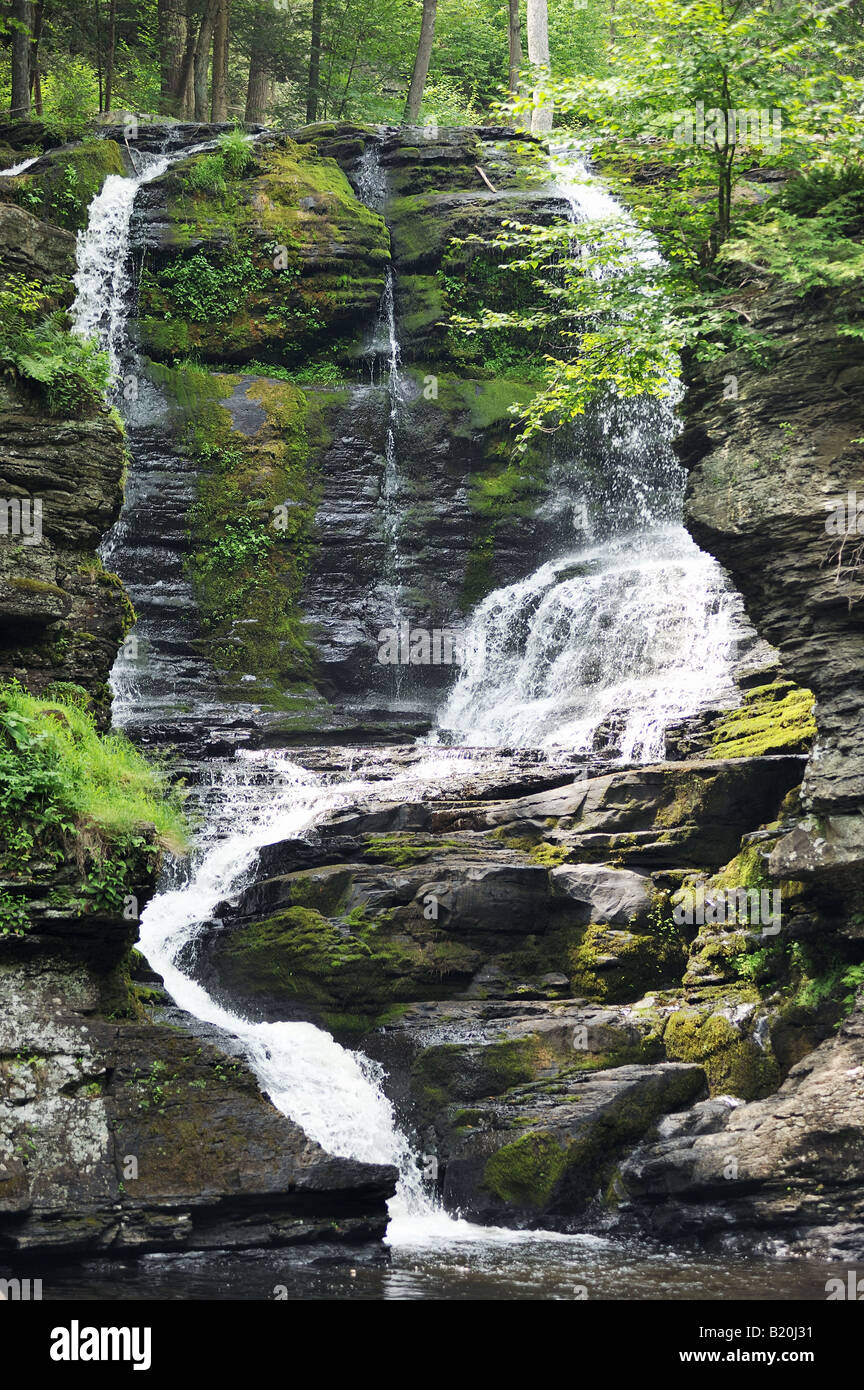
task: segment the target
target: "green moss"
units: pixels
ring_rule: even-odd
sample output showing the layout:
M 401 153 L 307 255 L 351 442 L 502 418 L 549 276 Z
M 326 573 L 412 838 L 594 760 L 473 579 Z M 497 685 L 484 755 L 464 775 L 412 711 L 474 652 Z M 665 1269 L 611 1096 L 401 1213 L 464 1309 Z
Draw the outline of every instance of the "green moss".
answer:
M 544 1060 L 548 1060 L 536 1037 L 503 1041 L 481 1046 L 469 1044 L 441 1044 L 425 1049 L 416 1060 L 411 1071 L 412 1092 L 423 1107 L 434 1111 L 452 1100 L 478 1098 L 499 1095 L 513 1087 L 533 1080 Z
M 150 354 L 165 359 L 193 352 L 213 362 L 265 358 L 290 364 L 313 347 L 318 351 L 381 296 L 389 254 L 387 232 L 379 216 L 360 204 L 338 164 L 286 139 L 255 150 L 249 169 L 233 170 L 223 161 L 217 175 L 212 156 L 197 156 L 177 164 L 165 177 L 173 256 L 149 257 L 142 272 L 140 315 L 142 337 Z
M 243 386 L 243 378 L 211 374 L 193 363 L 170 369 L 153 364 L 153 374 L 170 392 L 184 417 L 187 445 L 200 464 L 197 500 L 188 517 L 193 549 L 187 566 L 201 611 L 204 648 L 208 656 L 230 681 L 233 672 L 256 676 L 255 696 L 279 708 L 287 698 L 293 710 L 302 709 L 313 697 L 314 656 L 300 608 L 300 596 L 315 545 L 314 523 L 317 495 L 316 461 L 330 440 L 330 411 L 344 399 L 340 392 L 305 392 L 291 382 L 255 378 Z M 225 401 L 237 392 L 259 407 L 264 420 L 251 435 L 235 431 Z
M 362 1031 L 387 1018 L 396 1004 L 438 997 L 450 993 L 449 979 L 463 980 L 476 965 L 475 954 L 460 943 L 446 940 L 431 926 L 422 942 L 391 929 L 386 917 L 371 918 L 359 907 L 341 922 L 330 920 L 314 907 L 292 906 L 263 920 L 222 935 L 215 941 L 214 956 L 218 976 L 230 993 L 268 1005 L 296 1002 L 314 1015 L 333 1022 L 340 1014 L 353 1016 L 352 1037 L 362 1022 Z
M 698 1063 L 704 1068 L 712 1095 L 731 1094 L 747 1100 L 756 1099 L 771 1093 L 781 1083 L 780 1069 L 770 1048 L 761 1048 L 752 1036 L 745 1034 L 723 1014 L 694 1008 L 678 1010 L 669 1016 L 663 1035 L 668 1060 Z
M 481 1184 L 506 1202 L 516 1206 L 541 1208 L 547 1203 L 567 1167 L 567 1156 L 558 1141 L 550 1135 L 540 1132 L 532 1132 L 501 1148 L 487 1161 Z
M 626 1002 L 640 998 L 648 991 L 679 981 L 686 963 L 686 954 L 683 941 L 672 933 L 640 934 L 603 925 L 591 924 L 580 931 L 577 942 L 569 952 L 569 972 L 574 991 L 605 1002 Z
M 814 697 L 808 690 L 797 687 L 786 681 L 778 681 L 746 692 L 742 707 L 729 713 L 717 726 L 712 736 L 712 747 L 707 756 L 711 758 L 755 757 L 781 753 L 800 753 L 808 750 L 817 732 L 813 715 Z
M 47 168 L 34 175 L 23 174 L 15 183 L 13 195 L 18 203 L 41 219 L 74 231 L 86 227 L 90 204 L 109 174 L 124 175 L 126 171 L 120 147 L 114 140 L 90 139 L 51 153 Z

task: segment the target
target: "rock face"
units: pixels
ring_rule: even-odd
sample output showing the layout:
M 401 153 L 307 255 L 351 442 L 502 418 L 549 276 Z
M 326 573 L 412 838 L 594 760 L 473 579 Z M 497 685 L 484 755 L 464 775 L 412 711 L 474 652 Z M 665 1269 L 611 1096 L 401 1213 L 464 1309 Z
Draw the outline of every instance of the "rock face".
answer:
M 754 1102 L 770 1095 L 847 1012 L 846 970 L 856 968 L 848 914 L 829 915 L 802 885 L 783 887 L 776 929 L 761 914 L 768 854 L 788 828 L 803 757 L 714 760 L 608 772 L 588 766 L 574 782 L 563 769 L 520 768 L 503 752 L 497 765 L 448 785 L 448 795 L 395 804 L 385 799 L 394 772 L 419 754 L 406 750 L 393 761 L 369 753 L 354 775 L 381 777 L 382 791 L 319 821 L 314 840 L 290 840 L 263 848 L 254 880 L 231 902 L 222 903 L 181 961 L 214 994 L 253 1017 L 305 1019 L 322 1024 L 382 1062 L 400 1116 L 437 1170 L 440 1191 L 448 1205 L 488 1221 L 578 1229 L 608 1224 L 616 1168 L 670 1111 L 684 1115 L 706 1095 Z M 320 751 L 309 766 L 332 772 L 340 765 L 337 750 Z M 744 905 L 726 918 L 726 889 Z M 678 912 L 689 892 L 703 909 Z
M 107 722 L 110 701 L 106 681 L 120 641 L 131 622 L 132 610 L 115 575 L 104 571 L 95 550 L 120 511 L 126 455 L 122 432 L 105 407 L 93 406 L 82 418 L 64 419 L 51 415 L 35 394 L 6 377 L 0 393 L 0 678 L 15 677 L 38 694 L 55 682 L 72 682 L 87 691 L 101 720 Z M 10 203 L 0 203 L 0 262 L 5 272 L 59 287 L 54 302 L 69 303 L 75 260 L 74 235 Z
M 65 1255 L 141 1253 L 148 1250 L 224 1248 L 381 1238 L 395 1179 L 393 1170 L 329 1156 L 269 1104 L 243 1061 L 188 1030 L 188 1019 L 174 1012 L 170 1026 L 151 1021 L 143 1002 L 153 992 L 128 986 L 129 924 L 110 918 L 71 925 L 49 920 L 48 934 L 4 941 L 0 963 L 0 1074 L 4 1098 L 0 1113 L 0 1246 L 7 1252 Z
M 0 387 L 0 486 L 7 532 L 0 539 L 0 676 L 19 678 L 38 694 L 54 682 L 72 682 L 89 691 L 106 718 L 110 700 L 106 683 L 118 645 L 131 620 L 131 608 L 115 576 L 104 571 L 95 554 L 97 543 L 119 513 L 125 452 L 121 432 L 106 411 L 83 420 L 63 421 L 48 417 L 11 386 Z M 24 518 L 15 532 L 16 518 Z
M 864 1155 L 864 1019 L 859 1006 L 833 1037 L 795 1066 L 775 1095 L 744 1105 L 725 1098 L 704 1102 L 660 1122 L 656 1137 L 641 1145 L 622 1165 L 615 1185 L 618 1229 L 638 1229 L 665 1240 L 697 1242 L 701 1248 L 735 1251 L 760 1249 L 775 1254 L 819 1255 L 856 1261 L 864 1257 L 864 1196 L 860 1180 Z
M 780 877 L 818 879 L 831 891 L 860 892 L 864 839 L 861 816 L 864 799 L 864 766 L 855 733 L 864 695 L 861 684 L 864 643 L 860 601 L 862 594 L 856 503 L 839 531 L 838 508 L 846 514 L 849 496 L 864 488 L 864 411 L 861 388 L 864 377 L 864 349 L 859 339 L 837 333 L 840 319 L 860 324 L 860 303 L 838 305 L 830 294 L 815 291 L 803 298 L 788 287 L 764 284 L 744 291 L 753 328 L 772 337 L 771 366 L 757 371 L 733 354 L 692 373 L 686 408 L 688 425 L 679 442 L 679 452 L 690 473 L 687 523 L 695 538 L 730 570 L 759 632 L 778 648 L 786 674 L 815 693 L 819 736 L 804 779 L 803 806 L 813 816 L 775 850 L 771 867 Z M 737 379 L 737 399 L 724 399 L 724 384 L 732 373 Z
M 294 360 L 333 339 L 349 337 L 374 314 L 384 288 L 384 270 L 389 261 L 388 236 L 379 216 L 359 203 L 337 164 L 287 140 L 271 137 L 255 148 L 242 180 L 228 177 L 218 154 L 194 156 L 171 167 L 165 175 L 144 188 L 135 208 L 132 243 L 145 255 L 140 284 L 139 329 L 143 351 L 159 360 L 193 353 L 208 361 Z

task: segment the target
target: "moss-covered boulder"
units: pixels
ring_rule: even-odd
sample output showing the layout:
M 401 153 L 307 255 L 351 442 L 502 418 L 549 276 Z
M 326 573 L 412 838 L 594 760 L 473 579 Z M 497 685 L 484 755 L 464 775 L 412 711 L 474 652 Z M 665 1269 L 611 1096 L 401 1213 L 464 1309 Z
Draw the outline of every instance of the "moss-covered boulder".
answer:
M 714 729 L 711 749 L 706 756 L 713 758 L 751 757 L 785 753 L 801 753 L 809 750 L 817 731 L 813 712 L 814 699 L 810 691 L 799 688 L 788 681 L 777 680 L 745 692 L 742 706 L 726 715 Z
M 541 1083 L 513 1089 L 501 1099 L 450 1111 L 442 1143 L 443 1186 L 447 1204 L 479 1220 L 572 1229 L 593 1202 L 600 1200 L 618 1159 L 665 1114 L 685 1107 L 705 1094 L 705 1078 L 700 1066 L 666 1064 L 652 1067 L 629 1065 L 610 1071 L 574 1071 L 559 1078 L 554 1092 Z
M 109 175 L 125 175 L 128 171 L 120 145 L 115 140 L 93 138 L 49 152 L 18 177 L 0 181 L 0 196 L 17 204 L 41 219 L 72 231 L 82 230 L 86 226 L 90 203 Z
M 215 154 L 194 156 L 177 164 L 149 187 L 136 214 L 134 240 L 146 251 L 140 286 L 140 333 L 144 349 L 154 358 L 167 361 L 192 354 L 213 362 L 271 361 L 288 363 L 328 342 L 348 340 L 376 311 L 389 261 L 389 239 L 382 219 L 359 202 L 342 171 L 332 159 L 318 157 L 313 148 L 284 139 L 257 147 L 240 170 Z
M 621 1002 L 638 999 L 649 990 L 679 983 L 686 959 L 686 948 L 679 934 L 673 930 L 649 933 L 615 928 L 607 925 L 589 924 L 581 935 L 577 945 L 570 952 L 572 984 L 575 990 L 591 998 L 611 1002 Z

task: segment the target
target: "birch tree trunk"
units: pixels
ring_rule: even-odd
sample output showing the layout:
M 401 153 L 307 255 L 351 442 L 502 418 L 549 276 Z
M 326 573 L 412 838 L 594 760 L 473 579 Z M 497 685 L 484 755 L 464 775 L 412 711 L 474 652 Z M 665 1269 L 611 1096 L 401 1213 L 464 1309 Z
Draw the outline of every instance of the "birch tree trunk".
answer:
M 414 125 L 418 123 L 433 44 L 437 9 L 437 0 L 423 0 L 423 10 L 418 48 L 403 117 L 403 124 Z
M 527 42 L 529 63 L 536 69 L 549 67 L 548 16 L 548 0 L 527 0 Z M 531 129 L 534 134 L 544 134 L 552 130 L 554 114 L 554 105 L 547 97 L 542 105 L 536 106 L 532 113 Z M 543 90 L 538 73 L 535 79 L 534 97 L 535 102 L 539 102 Z

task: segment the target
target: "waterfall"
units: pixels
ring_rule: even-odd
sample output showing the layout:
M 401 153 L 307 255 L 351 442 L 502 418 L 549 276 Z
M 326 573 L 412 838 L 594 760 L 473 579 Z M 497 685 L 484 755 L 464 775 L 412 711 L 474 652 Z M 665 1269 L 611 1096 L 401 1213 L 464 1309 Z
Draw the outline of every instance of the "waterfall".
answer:
M 401 354 L 397 335 L 394 282 L 392 269 L 388 268 L 380 315 L 386 338 L 387 384 L 389 406 L 386 438 L 382 494 L 384 527 L 387 543 L 388 576 L 391 592 L 393 625 L 398 626 L 402 615 L 400 574 L 401 570 L 400 539 L 400 485 L 396 435 L 400 405 L 404 388 L 400 376 Z
M 17 177 L 28 169 L 32 165 L 42 156 L 36 155 L 27 158 L 15 164 L 0 171 L 0 177 L 5 178 Z
M 364 799 L 415 800 L 426 791 L 471 775 L 471 757 L 431 755 L 386 781 L 356 779 L 330 784 L 276 752 L 243 753 L 215 770 L 216 784 L 200 795 L 209 815 L 193 860 L 147 907 L 140 922 L 140 947 L 180 1007 L 238 1039 L 264 1091 L 277 1107 L 332 1153 L 398 1167 L 399 1191 L 391 1206 L 390 1242 L 548 1240 L 548 1234 L 484 1229 L 446 1216 L 424 1188 L 417 1159 L 385 1095 L 378 1066 L 308 1023 L 254 1023 L 218 1003 L 176 963 L 221 901 L 235 897 L 255 875 L 259 850 L 267 844 L 311 834 L 322 815 Z M 689 643 L 707 628 L 714 676 L 720 669 L 723 640 L 719 607 L 713 628 L 708 596 L 710 564 L 679 527 L 656 524 L 663 511 L 648 488 L 637 510 L 655 521 L 604 546 L 583 547 L 543 566 L 529 579 L 489 596 L 474 617 L 495 633 L 495 672 L 464 670 L 441 720 L 465 731 L 481 724 L 487 742 L 543 740 L 567 727 L 581 740 L 592 723 L 622 708 L 641 715 L 646 729 L 631 744 L 645 749 L 668 712 L 669 669 L 683 682 Z M 201 146 L 151 158 L 133 178 L 110 177 L 91 205 L 88 225 L 78 242 L 77 296 L 71 312 L 77 333 L 96 338 L 109 353 L 115 374 L 132 355 L 126 332 L 130 301 L 129 226 L 137 189 Z M 396 441 L 400 380 L 392 276 L 388 276 L 382 308 L 390 406 L 384 499 L 394 503 L 398 495 Z M 383 186 L 372 156 L 363 171 L 369 191 Z M 514 713 L 501 719 L 494 708 L 509 701 Z M 127 693 L 127 705 L 150 698 L 135 690 Z M 136 487 L 135 449 L 129 493 Z M 393 531 L 393 555 L 398 558 L 398 533 Z M 712 673 L 697 672 L 707 685 Z
M 459 1224 L 439 1213 L 424 1188 L 417 1160 L 382 1089 L 380 1068 L 363 1056 L 340 1046 L 329 1034 L 307 1023 L 252 1023 L 222 1007 L 174 964 L 179 953 L 221 901 L 237 893 L 254 873 L 258 850 L 265 844 L 306 833 L 325 812 L 363 792 L 373 792 L 373 784 L 350 782 L 330 789 L 279 755 L 243 756 L 222 772 L 217 796 L 208 798 L 209 819 L 185 881 L 161 892 L 141 915 L 139 946 L 179 1006 L 199 1019 L 223 1029 L 241 1043 L 265 1093 L 282 1112 L 300 1124 L 309 1135 L 333 1154 L 397 1166 L 400 1174 L 399 1192 L 393 1204 L 394 1230 L 414 1234 L 417 1221 L 437 1220 L 458 1232 Z M 133 354 L 126 335 L 131 290 L 129 233 L 137 189 L 204 145 L 152 158 L 134 177 L 109 176 L 90 206 L 86 231 L 79 236 L 75 301 L 70 311 L 77 334 L 94 338 L 109 353 L 115 373 Z M 395 326 L 390 336 L 392 373 L 399 373 Z M 139 694 L 134 688 L 124 691 L 125 715 Z M 401 788 L 406 797 L 415 792 L 414 782 Z
M 160 176 L 169 166 L 169 157 L 142 155 L 142 169 L 133 177 L 109 175 L 90 206 L 86 230 L 78 233 L 77 268 L 73 281 L 76 291 L 76 298 L 70 310 L 74 330 L 79 337 L 97 340 L 109 356 L 112 372 L 116 376 L 120 370 L 130 298 L 129 246 L 130 224 L 134 202 L 140 187 Z
M 740 632 L 741 605 L 715 560 L 700 551 L 682 525 L 684 474 L 670 447 L 675 427 L 672 405 L 681 388 L 670 381 L 665 401 L 607 399 L 568 434 L 569 457 L 559 469 L 558 488 L 546 506 L 575 516 L 580 540 L 563 539 L 560 552 L 526 578 L 490 593 L 471 614 L 465 646 L 467 657 L 439 714 L 437 738 L 470 745 L 555 746 L 598 752 L 624 760 L 653 761 L 664 757 L 666 728 L 720 697 L 733 697 L 729 660 Z M 608 223 L 624 229 L 627 252 L 623 264 L 658 265 L 657 247 L 565 146 L 551 156 L 558 189 L 569 201 L 572 221 L 596 223 L 598 241 Z M 601 458 L 585 482 L 583 457 L 593 449 Z
M 401 493 L 397 440 L 400 409 L 405 399 L 405 385 L 401 373 L 401 352 L 398 337 L 395 298 L 395 282 L 392 267 L 388 266 L 376 323 L 368 348 L 374 380 L 382 366 L 386 376 L 388 409 L 381 492 L 382 523 L 386 548 L 385 603 L 392 625 L 398 628 L 403 615 L 401 572 L 403 563 L 400 547 Z M 354 186 L 360 200 L 373 211 L 382 212 L 386 199 L 386 182 L 377 141 L 367 144 L 353 179 Z M 399 665 L 391 668 L 396 691 L 401 689 L 403 670 Z

